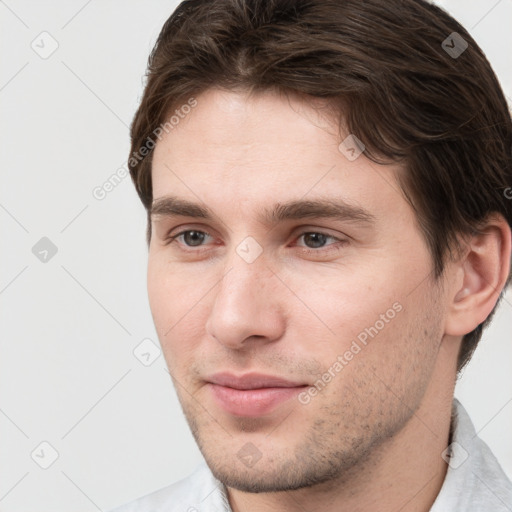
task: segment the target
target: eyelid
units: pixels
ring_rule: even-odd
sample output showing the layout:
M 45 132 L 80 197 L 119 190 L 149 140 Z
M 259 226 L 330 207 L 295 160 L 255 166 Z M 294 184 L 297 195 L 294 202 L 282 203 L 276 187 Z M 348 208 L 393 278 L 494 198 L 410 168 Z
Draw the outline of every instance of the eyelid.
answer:
M 184 228 L 179 231 L 178 230 L 175 234 L 171 234 L 173 230 L 169 231 L 165 238 L 165 245 L 171 244 L 172 242 L 176 241 L 177 238 L 188 232 L 195 231 L 204 234 L 208 236 L 213 237 L 213 235 L 209 232 L 203 229 L 193 228 Z M 192 246 L 187 249 L 191 250 L 194 250 Z M 198 248 L 204 247 L 202 246 L 198 246 Z
M 323 253 L 336 249 L 338 245 L 347 243 L 347 238 L 341 238 L 324 231 L 323 228 L 307 228 L 300 226 L 302 227 L 297 228 L 298 232 L 294 237 L 295 241 L 307 234 L 319 234 L 336 241 L 337 242 L 326 246 L 318 248 L 311 248 L 301 245 L 298 246 L 302 252 L 311 253 Z M 211 237 L 214 236 L 209 232 L 202 229 L 193 228 L 189 227 L 185 227 L 173 235 L 169 234 L 174 230 L 171 230 L 166 238 L 165 245 L 169 245 L 177 240 L 181 236 L 188 232 L 196 231 Z M 196 253 L 205 251 L 204 247 L 203 245 L 195 246 L 188 246 L 184 244 L 179 244 L 184 246 L 183 251 Z
M 309 229 L 307 230 L 303 230 L 298 233 L 295 237 L 297 240 L 303 237 L 304 235 L 309 234 L 318 234 L 334 240 L 338 242 L 342 242 L 342 239 L 336 236 L 326 232 L 319 230 L 313 230 Z
M 304 225 L 295 226 L 292 231 L 292 233 L 297 233 L 297 236 L 307 233 L 313 233 L 324 234 L 324 235 L 339 239 L 340 236 L 347 239 L 352 238 L 344 233 L 333 234 L 328 232 L 332 228 L 316 226 L 308 224 L 302 224 Z M 179 235 L 189 231 L 196 231 L 204 233 L 210 236 L 213 236 L 211 232 L 206 228 L 202 226 L 196 227 L 193 225 L 187 225 L 185 224 L 180 226 L 169 229 L 166 234 L 164 238 L 168 238 L 172 236 L 179 236 Z M 173 235 L 170 234 L 177 229 L 180 229 L 180 231 Z

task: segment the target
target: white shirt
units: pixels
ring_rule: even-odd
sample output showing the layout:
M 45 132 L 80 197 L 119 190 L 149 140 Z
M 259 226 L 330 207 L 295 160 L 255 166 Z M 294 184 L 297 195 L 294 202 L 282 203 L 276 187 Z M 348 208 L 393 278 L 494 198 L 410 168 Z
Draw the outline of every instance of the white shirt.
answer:
M 445 460 L 449 463 L 444 482 L 430 512 L 512 512 L 512 483 L 507 477 L 487 444 L 478 437 L 470 418 L 458 400 L 454 398 L 452 422 L 452 438 L 451 451 L 445 454 Z M 110 512 L 233 512 L 228 501 L 225 486 L 214 477 L 204 461 L 195 470 L 191 475 L 173 484 L 130 503 L 117 508 Z

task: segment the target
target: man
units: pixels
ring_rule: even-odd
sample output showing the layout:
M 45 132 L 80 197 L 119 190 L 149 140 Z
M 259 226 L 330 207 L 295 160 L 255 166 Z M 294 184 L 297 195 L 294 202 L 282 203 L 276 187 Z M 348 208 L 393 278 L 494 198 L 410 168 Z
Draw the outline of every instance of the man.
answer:
M 150 58 L 146 88 L 132 126 L 131 175 L 148 214 L 148 293 L 155 325 L 182 408 L 206 463 L 184 480 L 120 508 L 117 512 L 156 511 L 498 511 L 512 510 L 512 486 L 488 447 L 479 439 L 462 405 L 452 397 L 458 372 L 468 362 L 510 279 L 512 206 L 512 123 L 504 96 L 486 58 L 470 35 L 444 11 L 422 0 L 213 0 L 185 0 L 165 23 Z

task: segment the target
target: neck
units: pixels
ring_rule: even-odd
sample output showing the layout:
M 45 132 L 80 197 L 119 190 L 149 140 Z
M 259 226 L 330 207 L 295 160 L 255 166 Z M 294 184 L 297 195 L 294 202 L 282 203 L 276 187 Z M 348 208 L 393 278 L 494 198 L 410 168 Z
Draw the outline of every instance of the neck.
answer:
M 246 512 L 254 510 L 261 512 L 284 512 L 300 510 L 321 510 L 325 512 L 333 512 L 378 510 L 382 512 L 428 512 L 442 487 L 447 467 L 441 455 L 449 443 L 452 407 L 456 370 L 452 363 L 456 359 L 451 352 L 455 350 L 453 342 L 447 349 L 448 343 L 442 343 L 431 380 L 420 405 L 401 431 L 372 452 L 371 456 L 349 475 L 343 475 L 326 483 L 294 491 L 252 494 L 227 487 L 228 498 L 233 512 Z

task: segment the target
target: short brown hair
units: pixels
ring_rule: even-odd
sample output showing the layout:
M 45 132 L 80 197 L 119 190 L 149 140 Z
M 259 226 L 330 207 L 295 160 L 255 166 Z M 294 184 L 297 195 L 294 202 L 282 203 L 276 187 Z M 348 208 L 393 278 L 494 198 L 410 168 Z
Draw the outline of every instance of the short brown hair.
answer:
M 474 234 L 491 213 L 500 213 L 512 226 L 512 200 L 507 197 L 512 185 L 512 126 L 509 108 L 496 76 L 482 51 L 465 29 L 442 9 L 422 0 L 184 0 L 164 24 L 149 58 L 145 90 L 131 127 L 130 173 L 148 215 L 147 242 L 151 239 L 150 211 L 152 200 L 151 163 L 155 135 L 173 110 L 212 87 L 234 90 L 260 91 L 273 90 L 328 100 L 333 112 L 348 130 L 364 142 L 366 156 L 377 163 L 402 162 L 408 171 L 399 177 L 400 188 L 415 210 L 418 221 L 432 255 L 435 278 L 442 274 L 447 257 L 460 247 L 459 235 Z M 459 370 L 468 362 L 495 309 L 490 316 L 472 332 L 464 336 L 458 362 Z

